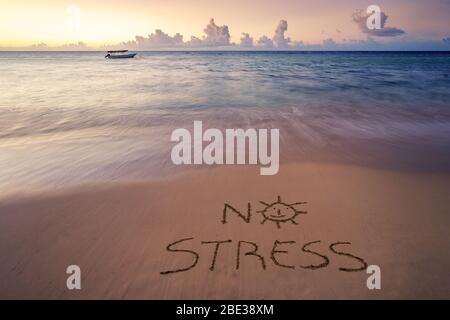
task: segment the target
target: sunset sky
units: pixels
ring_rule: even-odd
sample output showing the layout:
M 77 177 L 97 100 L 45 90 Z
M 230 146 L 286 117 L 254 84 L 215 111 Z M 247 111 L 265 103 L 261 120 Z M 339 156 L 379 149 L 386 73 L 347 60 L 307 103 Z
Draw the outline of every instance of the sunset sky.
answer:
M 365 9 L 371 4 L 377 4 L 389 16 L 386 26 L 398 28 L 405 31 L 403 35 L 389 39 L 385 37 L 379 41 L 442 41 L 450 36 L 449 24 L 450 18 L 450 1 L 444 0 L 418 1 L 420 0 L 372 1 L 353 0 L 345 1 L 316 0 L 312 1 L 292 0 L 133 0 L 124 1 L 108 0 L 91 1 L 87 0 L 43 0 L 39 1 L 23 0 L 0 0 L 0 47 L 6 48 L 30 46 L 34 44 L 44 43 L 49 46 L 59 46 L 70 43 L 82 42 L 91 47 L 111 45 L 132 40 L 138 35 L 146 37 L 158 29 L 171 36 L 177 33 L 183 34 L 183 41 L 189 41 L 192 35 L 200 38 L 204 35 L 203 31 L 211 18 L 215 18 L 215 23 L 219 26 L 227 25 L 229 29 L 230 42 L 239 43 L 242 33 L 248 33 L 256 42 L 263 34 L 272 39 L 276 27 L 281 19 L 288 21 L 288 29 L 285 34 L 293 41 L 301 41 L 308 44 L 318 44 L 329 38 L 339 43 L 346 41 L 363 40 L 367 37 L 352 19 L 352 14 L 359 9 Z

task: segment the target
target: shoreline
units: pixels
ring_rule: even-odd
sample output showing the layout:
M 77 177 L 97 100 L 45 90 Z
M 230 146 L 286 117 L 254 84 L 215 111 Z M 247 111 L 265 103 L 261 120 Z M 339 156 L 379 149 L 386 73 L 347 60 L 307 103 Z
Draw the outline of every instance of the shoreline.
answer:
M 0 297 L 7 299 L 17 298 L 72 299 L 140 298 L 159 299 L 218 299 L 387 298 L 449 298 L 450 259 L 446 253 L 450 247 L 448 232 L 450 225 L 450 175 L 405 173 L 347 165 L 306 163 L 281 164 L 279 175 L 273 176 L 259 176 L 257 167 L 225 167 L 201 169 L 154 181 L 104 183 L 0 200 Z M 309 213 L 295 218 L 295 223 L 282 223 L 280 230 L 271 220 L 261 225 L 262 202 L 272 204 L 278 196 L 287 203 L 306 201 L 305 210 Z M 369 264 L 380 265 L 382 272 L 382 290 L 368 290 L 365 283 L 368 276 L 365 272 L 342 272 L 339 268 L 359 268 L 359 261 L 331 252 L 329 247 L 336 242 L 350 242 L 350 245 L 337 245 L 335 250 L 353 254 Z M 69 291 L 65 286 L 67 265 L 78 264 L 82 271 L 82 291 Z M 167 251 L 168 245 L 186 238 L 194 238 L 173 247 L 197 252 L 199 259 L 195 266 L 187 271 L 165 275 L 160 273 L 190 266 L 194 262 L 193 255 Z M 228 204 L 245 216 L 249 202 L 251 206 L 251 220 L 248 224 L 234 212 L 229 210 L 227 223 L 222 223 L 224 206 Z M 303 245 L 320 240 L 308 248 L 328 258 L 328 266 L 312 270 L 300 266 L 320 265 L 324 259 L 302 250 Z M 256 244 L 267 268 L 262 269 L 260 259 L 242 254 L 253 247 L 244 241 Z M 212 271 L 214 244 L 209 242 L 230 240 L 220 246 Z M 272 256 L 275 241 L 285 242 L 275 249 L 286 253 L 276 253 L 276 264 Z M 236 261 L 240 244 L 240 269 L 236 270 Z
M 124 116 L 112 114 L 108 117 L 87 112 L 88 120 L 84 119 L 85 113 L 56 110 L 48 115 L 37 110 L 30 113 L 27 122 L 37 125 L 33 127 L 6 125 L 0 141 L 1 154 L 0 193 L 19 191 L 24 185 L 28 189 L 52 187 L 56 189 L 98 181 L 102 183 L 118 180 L 151 179 L 155 177 L 166 177 L 178 172 L 198 168 L 178 167 L 171 162 L 170 154 L 177 143 L 170 141 L 171 134 L 175 129 L 186 128 L 192 132 L 194 121 L 199 120 L 204 121 L 204 129 L 215 128 L 223 131 L 229 129 L 280 129 L 280 164 L 300 162 L 338 163 L 396 170 L 450 172 L 449 160 L 450 114 L 444 109 L 427 108 L 419 112 L 412 110 L 392 110 L 387 114 L 379 108 L 337 107 L 293 107 L 285 106 L 273 108 L 215 108 L 193 112 L 190 108 L 174 112 L 159 110 L 154 111 L 134 109 Z M 67 117 L 61 125 L 54 125 Z
M 127 186 L 143 186 L 173 181 L 179 179 L 187 178 L 194 175 L 199 172 L 233 169 L 248 171 L 250 175 L 261 176 L 259 171 L 262 166 L 259 164 L 229 165 L 225 164 L 219 165 L 208 165 L 204 164 L 198 165 L 193 164 L 176 166 L 171 164 L 172 169 L 167 169 L 161 174 L 153 176 L 147 176 L 140 178 L 127 178 L 127 177 L 111 180 L 94 180 L 65 185 L 55 185 L 48 187 L 32 187 L 25 189 L 17 189 L 7 192 L 4 191 L 0 196 L 0 205 L 17 201 L 30 200 L 49 197 L 62 196 L 70 194 L 83 193 L 89 191 L 95 192 L 105 190 L 124 188 Z M 397 166 L 392 165 L 384 167 L 367 162 L 356 162 L 332 159 L 320 160 L 313 160 L 297 161 L 292 159 L 288 160 L 283 156 L 280 163 L 280 171 L 277 175 L 286 167 L 316 165 L 325 167 L 330 166 L 338 166 L 344 168 L 360 168 L 364 170 L 371 170 L 403 175 L 418 175 L 424 177 L 443 176 L 450 179 L 450 168 L 429 168 L 429 169 L 405 166 L 400 164 Z

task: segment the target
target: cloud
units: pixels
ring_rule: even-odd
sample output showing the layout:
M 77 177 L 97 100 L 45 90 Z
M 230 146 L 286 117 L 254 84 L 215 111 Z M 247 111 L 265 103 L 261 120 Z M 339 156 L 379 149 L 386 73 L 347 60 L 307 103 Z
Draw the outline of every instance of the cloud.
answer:
M 135 36 L 135 43 L 138 49 L 143 49 L 159 48 L 170 47 L 175 47 L 183 45 L 183 36 L 178 33 L 173 36 L 171 36 L 159 29 L 157 29 L 151 34 L 147 36 L 149 37 Z
M 134 41 L 124 42 L 118 45 L 111 46 L 107 47 L 112 49 L 122 48 L 135 49 L 139 50 L 154 49 L 200 48 L 213 47 L 224 47 L 232 45 L 230 42 L 230 35 L 228 26 L 225 25 L 221 26 L 216 25 L 214 19 L 211 19 L 204 30 L 204 36 L 202 37 L 191 36 L 190 41 L 184 41 L 182 34 L 178 33 L 172 36 L 164 32 L 160 29 L 156 29 L 153 33 L 145 37 L 137 35 Z
M 225 25 L 221 26 L 216 25 L 214 20 L 215 19 L 211 18 L 209 23 L 204 30 L 205 36 L 203 37 L 202 44 L 206 46 L 225 46 L 230 45 L 230 35 L 228 26 Z
M 235 48 L 254 49 L 265 49 L 269 50 L 280 49 L 289 49 L 296 48 L 302 42 L 292 42 L 290 38 L 286 37 L 285 34 L 288 28 L 288 24 L 286 20 L 281 20 L 278 24 L 276 28 L 272 39 L 264 35 L 257 40 L 255 45 L 254 38 L 248 33 L 243 32 L 238 45 L 236 45 L 230 41 L 231 38 L 229 29 L 227 25 L 217 25 L 212 17 L 204 30 L 204 34 L 202 37 L 192 36 L 189 41 L 184 42 L 182 35 L 178 33 L 173 36 L 171 36 L 158 29 L 152 34 L 147 37 L 136 36 L 134 41 L 125 42 L 115 46 L 109 46 L 109 48 L 114 48 L 143 49 L 141 50 L 156 48 L 198 48 L 226 48 L 230 49 L 234 46 Z
M 57 50 L 67 50 L 69 51 L 78 50 L 82 51 L 90 49 L 89 48 L 85 43 L 80 41 L 81 42 L 76 43 L 72 43 L 61 45 L 63 46 L 56 47 Z
M 258 47 L 265 49 L 271 49 L 269 50 L 278 49 L 290 49 L 291 39 L 285 36 L 285 32 L 286 32 L 288 28 L 288 24 L 286 20 L 281 20 L 278 24 L 275 30 L 274 35 L 272 39 L 264 35 L 259 38 L 257 42 Z
M 214 50 L 296 50 L 319 51 L 329 50 L 336 51 L 346 51 L 350 50 L 373 51 L 381 50 L 390 51 L 396 50 L 427 51 L 448 51 L 450 44 L 450 36 L 443 39 L 426 40 L 414 38 L 410 36 L 403 37 L 396 40 L 378 42 L 379 37 L 391 37 L 405 32 L 396 28 L 386 28 L 385 25 L 388 18 L 383 12 L 382 17 L 382 30 L 369 30 L 366 26 L 366 15 L 359 11 L 353 15 L 353 19 L 360 27 L 367 36 L 365 40 L 355 40 L 347 39 L 339 42 L 328 36 L 322 43 L 310 44 L 292 40 L 286 36 L 288 28 L 287 20 L 281 20 L 276 27 L 272 39 L 265 35 L 256 40 L 248 33 L 242 32 L 239 44 L 230 43 L 230 30 L 227 25 L 218 26 L 212 18 L 204 29 L 204 35 L 200 37 L 192 36 L 189 40 L 185 41 L 179 32 L 172 36 L 158 29 L 146 37 L 138 36 L 133 40 L 112 45 L 97 47 L 90 47 L 82 42 L 65 44 L 60 46 L 49 46 L 43 42 L 24 47 L 2 47 L 0 50 L 50 51 L 54 50 L 77 51 L 127 49 L 131 50 L 174 49 L 186 49 L 199 50 L 203 49 Z
M 359 10 L 352 15 L 353 20 L 358 26 L 362 32 L 370 36 L 383 37 L 392 37 L 399 36 L 405 34 L 404 30 L 394 27 L 385 27 L 386 22 L 389 17 L 383 12 L 381 12 L 381 29 L 371 29 L 367 28 L 367 20 L 370 15 L 365 13 L 361 10 Z
M 175 47 L 182 47 L 184 44 L 182 35 L 178 33 L 173 36 L 171 36 L 159 29 L 156 29 L 154 32 L 146 37 L 140 36 L 139 35 L 135 36 L 135 40 L 130 41 L 111 46 L 112 45 L 103 47 L 108 50 L 113 49 L 123 49 L 123 48 L 140 50 L 153 49 Z
M 251 48 L 253 47 L 253 43 L 254 39 L 247 33 L 242 33 L 242 37 L 240 39 L 240 43 L 239 45 L 244 48 Z
M 212 17 L 204 30 L 204 35 L 200 38 L 192 35 L 190 41 L 184 42 L 184 46 L 188 48 L 200 48 L 223 47 L 231 46 L 233 45 L 230 41 L 231 38 L 228 26 L 226 25 L 220 26 L 216 24 Z
M 40 43 L 31 45 L 30 48 L 33 49 L 40 50 L 44 50 L 49 48 L 47 44 L 42 42 Z
M 35 44 L 28 46 L 16 48 L 0 48 L 1 49 L 12 50 L 16 49 L 28 51 L 85 51 L 94 49 L 90 47 L 85 44 L 86 43 L 79 41 L 81 42 L 73 43 L 69 43 L 57 46 L 50 46 L 43 42 Z
M 261 37 L 260 37 L 257 42 L 258 46 L 265 49 L 273 49 L 275 48 L 272 40 L 266 36 L 265 35 Z
M 278 48 L 288 48 L 290 42 L 291 42 L 290 38 L 286 38 L 285 36 L 285 32 L 286 32 L 288 28 L 288 24 L 286 20 L 281 20 L 278 25 L 275 31 L 275 34 L 273 38 L 273 42 L 276 46 Z
M 335 49 L 339 46 L 338 45 L 334 39 L 330 38 L 323 40 L 322 46 L 327 49 Z
M 190 42 L 189 40 L 186 44 L 187 45 L 193 47 L 201 47 L 203 44 L 203 40 L 195 36 L 191 36 Z

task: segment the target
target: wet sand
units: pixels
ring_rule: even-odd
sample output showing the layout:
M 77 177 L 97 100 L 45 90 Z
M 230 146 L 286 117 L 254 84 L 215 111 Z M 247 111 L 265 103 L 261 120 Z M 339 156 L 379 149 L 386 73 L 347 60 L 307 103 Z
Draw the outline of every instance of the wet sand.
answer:
M 450 300 L 450 178 L 449 174 L 400 172 L 337 164 L 294 163 L 282 165 L 277 176 L 260 176 L 258 167 L 228 167 L 203 169 L 156 181 L 92 185 L 0 200 L 0 298 L 89 299 L 315 299 L 445 298 Z M 295 216 L 295 224 L 289 221 L 278 226 L 270 220 L 263 223 L 262 210 L 277 200 L 278 195 L 284 203 L 309 202 L 294 207 L 308 213 Z M 368 290 L 366 280 L 369 275 L 364 271 L 346 272 L 338 268 L 357 269 L 363 265 L 360 260 L 329 250 L 333 243 L 336 251 L 358 257 L 369 265 L 378 265 L 381 269 L 381 290 Z M 66 287 L 66 267 L 77 264 L 81 269 L 82 289 L 70 291 Z M 251 209 L 249 224 L 231 210 L 227 210 L 226 223 L 222 222 L 225 202 L 246 217 L 249 202 Z M 230 241 L 221 244 L 211 271 L 215 245 L 209 241 Z M 192 252 L 168 252 L 167 245 L 183 239 L 189 239 L 174 245 L 171 249 L 188 250 Z M 254 243 L 258 246 L 258 253 L 264 261 L 265 269 L 257 255 L 244 255 L 254 249 Z M 197 258 L 197 264 L 186 272 L 162 273 L 191 267 Z M 302 250 L 303 245 L 314 241 L 308 248 L 322 256 Z M 328 259 L 328 264 L 316 269 L 304 267 L 324 264 Z M 273 253 L 276 240 L 286 242 L 278 245 Z

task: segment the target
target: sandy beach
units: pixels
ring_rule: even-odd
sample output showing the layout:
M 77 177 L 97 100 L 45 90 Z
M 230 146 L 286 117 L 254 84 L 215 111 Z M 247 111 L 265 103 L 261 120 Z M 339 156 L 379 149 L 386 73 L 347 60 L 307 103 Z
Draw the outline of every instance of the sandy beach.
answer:
M 277 176 L 259 176 L 255 166 L 238 166 L 202 169 L 155 181 L 93 185 L 29 195 L 11 196 L 0 201 L 0 298 L 7 299 L 83 299 L 311 299 L 320 298 L 333 299 L 450 298 L 450 240 L 448 233 L 450 226 L 450 176 L 446 174 L 391 171 L 328 163 L 292 163 L 282 165 Z M 262 210 L 277 201 L 279 195 L 285 204 L 308 202 L 295 207 L 308 212 L 295 217 L 295 223 L 281 223 L 279 228 L 270 220 L 263 223 Z M 381 268 L 382 290 L 367 290 L 365 271 L 348 272 L 339 269 L 359 269 L 362 265 L 361 261 L 344 254 L 336 254 L 329 247 L 334 244 L 335 251 L 358 257 L 369 265 L 377 265 Z M 66 287 L 66 267 L 78 264 L 82 273 L 82 289 L 70 291 Z M 223 224 L 225 203 L 245 216 L 250 205 L 251 216 L 248 223 L 232 210 L 228 210 Z M 228 241 L 221 244 L 213 262 L 215 241 Z M 307 248 L 319 254 L 304 251 L 301 247 L 312 242 Z M 177 252 L 166 250 L 171 243 L 173 249 L 191 251 Z M 191 268 L 185 272 L 167 273 L 184 268 Z M 256 248 L 259 257 L 247 253 Z M 324 266 L 314 269 L 306 266 Z
M 18 0 L 1 2 L 0 21 L 0 300 L 11 300 L 14 312 L 30 309 L 36 315 L 40 306 L 19 309 L 14 300 L 157 300 L 144 306 L 146 315 L 161 314 L 195 317 L 272 315 L 279 319 L 290 313 L 301 317 L 309 306 L 317 314 L 343 312 L 347 316 L 376 312 L 393 315 L 380 306 L 342 304 L 323 308 L 316 300 L 413 300 L 398 307 L 403 318 L 408 311 L 421 318 L 441 306 L 419 303 L 415 300 L 450 300 L 450 1 L 382 1 L 371 4 L 361 0 L 343 1 L 155 1 L 42 1 Z M 286 308 L 274 300 L 314 300 L 305 304 L 291 301 Z M 62 316 L 69 311 L 51 307 L 52 312 Z M 117 315 L 120 308 L 107 306 L 109 310 Z

